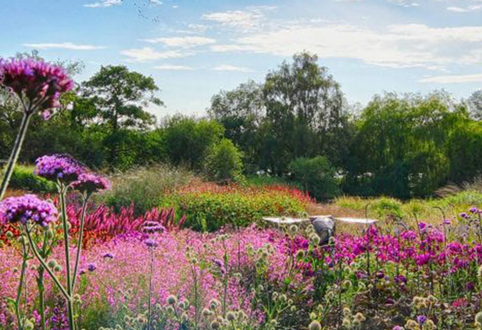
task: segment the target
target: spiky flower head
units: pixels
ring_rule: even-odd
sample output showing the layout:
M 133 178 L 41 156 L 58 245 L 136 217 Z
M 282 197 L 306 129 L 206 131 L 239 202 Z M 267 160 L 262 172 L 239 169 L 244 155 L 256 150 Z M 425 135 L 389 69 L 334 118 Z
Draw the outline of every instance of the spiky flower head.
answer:
M 106 178 L 102 176 L 98 175 L 94 173 L 81 173 L 78 177 L 78 179 L 72 183 L 73 189 L 90 194 L 96 192 L 102 191 L 110 189 L 111 185 L 110 181 Z
M 24 110 L 32 113 L 37 110 L 44 111 L 59 107 L 60 106 L 59 99 L 62 94 L 70 90 L 74 87 L 74 83 L 70 78 L 64 69 L 60 66 L 50 64 L 43 61 L 29 58 L 30 59 L 9 59 L 11 60 L 0 59 L 0 84 L 7 88 L 20 97 L 28 102 L 27 108 Z
M 59 180 L 64 183 L 69 184 L 73 182 L 78 180 L 80 175 L 86 172 L 86 168 L 81 164 L 69 155 L 59 154 L 55 154 L 51 155 L 46 155 L 41 157 L 36 160 L 36 167 L 34 173 L 49 180 L 55 181 Z
M 4 200 L 0 203 L 0 221 L 6 223 L 14 223 L 19 222 L 25 225 L 30 221 L 31 221 L 45 228 L 50 223 L 57 220 L 58 212 L 55 206 L 51 203 L 40 199 L 35 195 L 28 194 L 20 197 L 11 197 Z
M 321 325 L 319 321 L 318 321 L 315 320 L 311 322 L 309 326 L 309 330 L 321 330 Z

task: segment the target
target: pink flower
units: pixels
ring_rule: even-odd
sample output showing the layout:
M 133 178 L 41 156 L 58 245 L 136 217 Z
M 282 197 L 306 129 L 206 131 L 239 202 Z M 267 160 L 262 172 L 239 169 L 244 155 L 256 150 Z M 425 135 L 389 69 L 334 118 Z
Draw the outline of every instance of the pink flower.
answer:
M 31 59 L 16 59 L 6 60 L 0 59 L 0 84 L 6 87 L 23 99 L 25 98 L 28 102 L 26 112 L 32 113 L 37 110 L 43 111 L 54 108 L 61 106 L 58 101 L 62 93 L 69 91 L 75 86 L 73 82 L 62 67 L 50 64 L 42 61 Z

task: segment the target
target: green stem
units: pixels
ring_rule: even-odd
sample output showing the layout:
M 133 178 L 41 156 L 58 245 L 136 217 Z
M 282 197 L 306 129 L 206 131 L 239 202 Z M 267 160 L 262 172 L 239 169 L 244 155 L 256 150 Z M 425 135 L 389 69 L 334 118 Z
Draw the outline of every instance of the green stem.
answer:
M 66 194 L 68 187 L 63 184 L 64 183 L 59 183 L 59 190 L 61 210 L 62 223 L 64 236 L 64 241 L 65 259 L 66 265 L 67 287 L 67 292 L 69 297 L 67 300 L 68 305 L 69 323 L 69 330 L 75 330 L 74 317 L 74 309 L 72 297 L 72 288 L 73 290 L 71 273 L 70 264 L 69 241 L 69 229 L 66 208 Z
M 148 248 L 150 249 L 150 266 L 149 285 L 149 291 L 148 300 L 149 298 L 148 307 L 148 328 L 146 329 L 150 330 L 151 328 L 151 309 L 152 289 L 152 282 L 153 268 L 154 254 L 152 248 Z
M 89 195 L 84 195 L 83 198 L 81 215 L 80 224 L 80 228 L 78 240 L 77 245 L 76 259 L 75 262 L 74 270 L 72 278 L 72 290 L 74 291 L 77 278 L 79 262 L 82 248 L 83 236 L 85 222 L 85 218 L 88 199 L 89 199 Z
M 23 252 L 22 256 L 23 260 L 22 265 L 20 277 L 15 304 L 15 312 L 19 329 L 19 330 L 23 330 L 23 324 L 20 312 L 20 301 L 22 293 L 23 286 L 27 265 L 28 255 L 27 251 L 27 247 L 25 246 L 25 242 L 22 242 L 22 248 Z
M 41 320 L 41 329 L 44 330 L 46 329 L 45 310 L 45 296 L 44 273 L 44 268 L 41 264 L 38 268 L 37 285 L 39 293 L 39 309 Z M 48 237 L 47 229 L 44 234 L 44 239 L 42 248 L 41 255 L 44 259 L 47 255 Z
M 26 226 L 26 231 L 30 246 L 35 256 L 50 276 L 59 289 L 66 299 L 71 300 L 71 298 L 67 291 L 62 285 L 57 277 L 48 266 L 44 259 L 41 256 L 31 236 L 30 231 Z
M 23 116 L 20 128 L 13 148 L 9 159 L 7 165 L 2 182 L 0 192 L 0 200 L 2 200 L 5 194 L 11 177 L 16 163 L 18 159 L 26 134 L 30 120 L 31 116 L 31 112 L 25 112 L 24 116 Z

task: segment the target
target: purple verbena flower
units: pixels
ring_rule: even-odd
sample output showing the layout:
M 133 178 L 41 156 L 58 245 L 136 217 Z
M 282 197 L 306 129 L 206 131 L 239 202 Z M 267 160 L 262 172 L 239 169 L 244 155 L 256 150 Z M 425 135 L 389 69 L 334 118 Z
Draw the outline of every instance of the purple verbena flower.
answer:
M 77 180 L 72 183 L 72 187 L 76 190 L 81 192 L 85 192 L 90 194 L 99 191 L 108 190 L 111 186 L 110 181 L 106 178 L 93 173 L 83 173 L 79 175 Z
M 40 157 L 36 160 L 36 164 L 35 173 L 40 176 L 53 181 L 59 180 L 63 182 L 68 184 L 77 180 L 81 174 L 85 173 L 86 168 L 77 161 L 68 155 L 55 154 L 53 155 L 48 155 Z
M 459 216 L 466 219 L 470 217 L 469 216 L 466 212 L 463 212 L 459 214 Z
M 101 256 L 104 258 L 108 258 L 113 259 L 114 257 L 114 255 L 112 253 L 108 252 L 109 253 L 105 253 Z
M 427 317 L 423 315 L 419 315 L 418 317 L 417 315 L 417 322 L 420 324 L 418 325 L 422 325 L 426 322 L 427 318 Z
M 151 221 L 146 221 L 144 224 L 143 231 L 147 233 L 154 233 L 159 232 L 161 233 L 165 231 L 165 227 L 160 224 L 159 222 Z
M 51 203 L 40 199 L 35 195 L 28 194 L 20 197 L 11 197 L 4 200 L 0 203 L 0 221 L 12 223 L 20 222 L 26 224 L 31 221 L 44 227 L 48 225 L 49 223 L 57 220 L 58 212 L 55 206 Z
M 477 213 L 478 211 L 479 210 L 475 207 L 471 207 L 469 210 L 470 213 Z
M 44 111 L 48 109 L 56 108 L 60 106 L 59 101 L 61 94 L 70 90 L 74 87 L 74 83 L 61 66 L 53 65 L 40 60 L 28 59 L 14 59 L 8 60 L 0 59 L 0 84 L 9 89 L 20 97 L 28 100 L 28 108 L 24 110 L 32 112 L 36 110 Z
M 157 247 L 158 243 L 155 240 L 151 239 L 147 239 L 143 241 L 145 242 L 144 243 L 147 247 L 152 248 Z
M 89 271 L 90 272 L 94 272 L 97 268 L 96 264 L 92 263 L 91 263 L 89 264 L 88 264 L 87 268 Z

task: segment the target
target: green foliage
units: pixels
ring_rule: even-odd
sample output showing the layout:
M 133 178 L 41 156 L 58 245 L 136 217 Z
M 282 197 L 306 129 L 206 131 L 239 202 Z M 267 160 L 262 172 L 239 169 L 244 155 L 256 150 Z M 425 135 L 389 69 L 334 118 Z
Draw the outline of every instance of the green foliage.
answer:
M 322 156 L 319 156 L 314 158 L 297 158 L 289 164 L 289 169 L 292 174 L 293 178 L 303 186 L 304 190 L 308 191 L 312 196 L 318 200 L 329 199 L 334 197 L 339 194 L 339 187 L 334 177 L 335 175 L 335 170 L 331 165 L 327 158 Z
M 395 196 L 399 198 L 409 198 L 415 196 L 426 196 L 431 194 L 439 187 L 447 181 L 450 170 L 450 163 L 447 153 L 448 138 L 459 122 L 466 119 L 467 115 L 463 108 L 456 108 L 445 94 L 438 93 L 423 97 L 416 95 L 407 95 L 401 98 L 395 94 L 390 94 L 375 97 L 365 109 L 357 123 L 357 133 L 352 145 L 352 159 L 346 164 L 348 173 L 344 186 L 346 192 L 357 193 L 366 189 L 374 193 Z
M 128 207 L 132 204 L 134 204 L 136 214 L 143 214 L 154 207 L 158 206 L 160 198 L 172 192 L 177 188 L 188 183 L 192 179 L 192 175 L 187 171 L 181 168 L 174 168 L 168 165 L 160 164 L 147 167 L 134 168 L 129 171 L 116 174 L 112 177 L 112 189 L 101 196 L 102 200 L 109 206 L 114 207 L 117 211 L 122 207 Z
M 245 177 L 243 184 L 248 187 L 263 187 L 268 186 L 279 185 L 296 188 L 302 190 L 303 188 L 301 184 L 297 182 L 288 180 L 284 178 L 276 176 L 260 175 L 250 175 Z
M 53 193 L 57 191 L 56 187 L 54 183 L 45 179 L 34 174 L 34 166 L 27 166 L 17 165 L 15 168 L 10 181 L 9 187 L 13 189 L 17 189 L 37 193 Z M 2 172 L 0 175 L 4 174 Z
M 451 133 L 448 144 L 448 151 L 450 162 L 450 179 L 455 182 L 469 181 L 481 174 L 482 154 L 482 122 L 466 122 L 461 124 Z
M 241 152 L 238 149 L 230 140 L 224 138 L 220 141 L 209 148 L 207 152 L 204 168 L 209 179 L 219 183 L 226 183 L 234 181 L 243 181 L 242 173 L 243 165 Z
M 263 216 L 299 215 L 305 211 L 305 205 L 297 199 L 283 192 L 256 190 L 243 191 L 239 190 L 230 191 L 226 191 L 210 192 L 211 191 L 199 192 L 188 192 L 178 193 L 162 198 L 160 206 L 167 207 L 174 207 L 178 214 L 186 215 L 187 219 L 185 225 L 196 230 L 209 231 L 215 231 L 224 226 L 233 226 L 237 227 L 248 226 L 254 223 L 260 223 Z
M 172 163 L 176 165 L 184 164 L 193 169 L 200 170 L 202 167 L 202 161 L 206 155 L 207 150 L 213 145 L 220 141 L 224 133 L 224 127 L 215 121 L 209 120 L 195 120 L 197 119 L 181 116 L 176 116 L 168 119 L 164 126 L 164 134 L 168 155 Z

